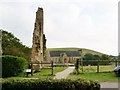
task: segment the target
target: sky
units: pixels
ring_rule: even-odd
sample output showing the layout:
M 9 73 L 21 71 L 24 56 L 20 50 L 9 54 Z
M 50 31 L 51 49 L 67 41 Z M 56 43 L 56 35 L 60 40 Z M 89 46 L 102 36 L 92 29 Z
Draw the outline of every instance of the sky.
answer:
M 34 27 L 35 19 L 35 15 L 38 8 L 38 7 L 42 7 L 44 11 L 44 32 L 46 36 L 47 42 L 47 48 L 69 47 L 72 47 L 85 48 L 111 55 L 118 55 L 118 1 L 120 0 L 25 0 L 0 0 L 0 29 L 2 29 L 12 33 L 17 37 L 18 37 L 23 44 L 27 46 L 32 47 L 32 40 Z

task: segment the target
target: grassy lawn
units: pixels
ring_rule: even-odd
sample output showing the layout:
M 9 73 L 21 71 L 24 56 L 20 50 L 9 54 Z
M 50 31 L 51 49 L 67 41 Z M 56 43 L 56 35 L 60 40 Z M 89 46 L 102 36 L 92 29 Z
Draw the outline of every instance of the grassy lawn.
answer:
M 120 79 L 120 77 L 117 77 L 114 72 L 112 72 L 115 67 L 114 65 L 105 65 L 103 66 L 104 65 L 100 66 L 100 73 L 97 73 L 97 66 L 83 66 L 83 74 L 82 71 L 81 66 L 80 68 L 80 72 L 81 74 L 77 75 L 76 76 L 75 71 L 74 69 L 73 73 L 70 74 L 68 78 L 73 79 L 83 78 L 89 80 L 95 80 L 101 82 L 118 82 L 118 79 Z
M 117 76 L 113 73 L 115 72 L 106 72 L 106 73 L 103 71 L 112 71 L 115 66 L 108 65 L 106 66 L 100 66 L 100 73 L 96 73 L 97 66 L 85 66 L 83 67 L 84 73 L 80 73 L 79 75 L 74 74 L 75 70 L 74 71 L 74 72 L 70 74 L 68 78 L 70 79 L 74 79 L 83 78 L 89 80 L 94 80 L 100 82 L 118 82 L 118 79 L 120 79 L 119 77 L 115 77 Z M 15 77 L 11 77 L 11 78 L 16 79 L 33 78 L 39 78 L 44 79 L 49 78 L 53 78 L 57 72 L 60 72 L 66 69 L 67 68 L 69 67 L 54 67 L 54 75 L 51 75 L 51 71 L 52 73 L 51 69 L 43 69 L 39 72 L 35 73 L 34 72 L 32 77 L 30 74 L 27 78 L 26 75 L 27 74 L 23 74 L 19 76 Z
M 120 79 L 120 77 L 116 77 L 116 75 L 112 72 L 110 73 L 88 73 L 76 75 L 74 74 L 69 75 L 68 79 L 69 78 L 70 79 L 74 79 L 83 78 L 87 80 L 92 80 L 100 82 L 118 82 L 118 79 Z
M 113 70 L 115 67 L 115 65 L 100 65 L 99 68 L 99 72 L 109 72 L 113 71 Z M 83 73 L 86 73 L 97 72 L 97 66 L 83 66 Z M 82 74 L 82 67 L 80 65 L 80 71 Z
M 108 65 L 104 66 L 106 65 L 102 66 L 104 65 L 100 66 L 100 72 L 110 71 L 114 71 L 112 70 L 117 66 L 113 65 Z
M 39 78 L 44 78 L 42 79 L 47 78 L 53 78 L 58 71 L 59 72 L 60 72 L 68 68 L 66 67 L 54 67 L 53 69 L 53 73 L 54 75 L 50 75 L 52 74 L 52 70 L 50 69 L 42 69 L 41 72 L 34 73 L 32 77 L 31 75 L 30 77 Z
M 18 76 L 14 77 L 10 77 L 10 78 L 17 79 L 30 78 L 39 78 L 44 79 L 49 78 L 53 78 L 57 72 L 60 72 L 68 68 L 69 67 L 54 67 L 53 70 L 54 75 L 51 75 L 52 70 L 50 69 L 43 69 L 39 72 L 35 73 L 34 72 L 32 77 L 31 74 L 27 77 L 26 78 L 26 74 L 22 74 Z M 3 78 L 6 79 L 10 79 L 8 78 Z

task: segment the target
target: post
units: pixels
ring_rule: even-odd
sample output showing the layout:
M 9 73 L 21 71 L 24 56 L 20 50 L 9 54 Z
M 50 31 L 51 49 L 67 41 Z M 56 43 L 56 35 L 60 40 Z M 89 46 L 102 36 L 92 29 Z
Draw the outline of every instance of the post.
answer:
M 117 68 L 117 60 L 115 60 L 115 65 Z
M 75 64 L 75 66 L 76 74 L 77 74 L 81 73 L 79 71 L 79 60 L 78 58 Z
M 99 59 L 97 62 L 97 73 L 99 73 Z
M 53 61 L 51 61 L 52 73 L 53 76 Z
M 82 74 L 83 72 L 83 59 L 81 57 L 81 61 L 82 69 Z
M 115 66 L 117 67 L 118 66 L 118 62 L 116 58 L 114 58 L 115 60 Z
M 82 74 L 83 72 L 83 52 L 81 48 L 80 50 L 77 51 L 80 51 L 81 56 L 80 61 L 82 69 Z

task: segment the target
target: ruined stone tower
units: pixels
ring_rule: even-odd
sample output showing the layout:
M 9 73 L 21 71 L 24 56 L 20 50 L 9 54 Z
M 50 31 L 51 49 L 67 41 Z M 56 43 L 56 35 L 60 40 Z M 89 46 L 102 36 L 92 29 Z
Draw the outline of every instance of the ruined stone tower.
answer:
M 37 12 L 36 13 L 36 17 L 34 29 L 33 36 L 33 43 L 32 47 L 31 62 L 33 63 L 37 63 L 35 64 L 33 64 L 33 69 L 37 70 L 37 71 L 42 67 L 41 64 L 36 64 L 39 63 L 41 63 L 41 61 L 44 61 L 46 46 L 46 41 L 45 36 L 43 30 L 43 9 L 42 8 L 38 8 Z

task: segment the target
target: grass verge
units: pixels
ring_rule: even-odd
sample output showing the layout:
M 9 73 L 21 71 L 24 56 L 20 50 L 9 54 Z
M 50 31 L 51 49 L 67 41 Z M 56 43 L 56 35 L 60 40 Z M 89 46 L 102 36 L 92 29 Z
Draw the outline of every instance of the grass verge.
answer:
M 80 65 L 80 72 L 82 73 L 89 73 L 93 72 L 93 73 L 97 72 L 97 66 L 83 66 L 83 72 L 82 71 L 82 67 Z M 112 72 L 115 67 L 115 65 L 100 65 L 99 68 L 99 72 Z
M 114 72 L 104 73 L 100 73 L 102 72 L 98 73 L 87 73 L 76 75 L 72 73 L 73 74 L 70 74 L 68 78 L 70 79 L 74 79 L 83 78 L 87 80 L 91 80 L 101 82 L 118 82 L 120 78 L 120 77 L 117 77 Z

